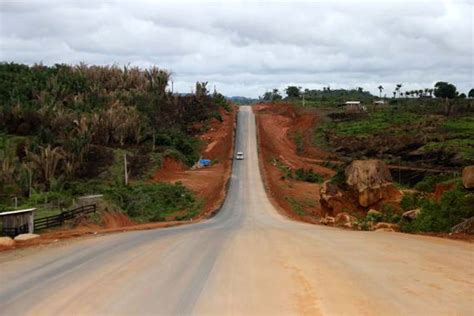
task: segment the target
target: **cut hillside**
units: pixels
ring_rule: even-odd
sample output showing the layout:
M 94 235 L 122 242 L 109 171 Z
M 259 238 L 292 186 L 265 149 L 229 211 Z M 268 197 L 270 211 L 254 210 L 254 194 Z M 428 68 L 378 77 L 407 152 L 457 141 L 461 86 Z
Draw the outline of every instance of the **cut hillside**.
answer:
M 291 105 L 280 104 L 276 105 L 261 104 L 254 107 L 256 117 L 258 133 L 259 152 L 265 185 L 272 199 L 285 214 L 293 218 L 313 222 L 317 222 L 322 214 L 319 199 L 319 192 L 322 182 L 334 175 L 335 171 L 322 165 L 326 158 L 331 156 L 327 153 L 316 148 L 311 148 L 311 130 L 319 117 L 315 112 L 295 110 Z

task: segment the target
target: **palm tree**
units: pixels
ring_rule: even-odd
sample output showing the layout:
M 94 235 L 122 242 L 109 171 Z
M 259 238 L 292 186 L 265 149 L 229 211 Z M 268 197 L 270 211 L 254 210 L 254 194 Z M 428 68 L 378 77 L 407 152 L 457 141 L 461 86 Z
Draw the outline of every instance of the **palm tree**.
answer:
M 400 93 L 400 90 L 402 86 L 402 84 L 397 84 L 396 86 L 396 90 L 395 88 L 396 92 Z
M 396 91 L 393 91 L 393 98 L 397 97 L 396 96 Z
M 51 144 L 46 147 L 41 147 L 38 154 L 28 151 L 27 154 L 28 159 L 31 163 L 34 170 L 38 170 L 43 180 L 48 191 L 51 187 L 52 180 L 53 180 L 57 171 L 59 163 L 64 160 L 65 156 L 64 150 L 60 147 L 51 148 Z
M 380 98 L 383 98 L 381 97 L 382 91 L 382 90 L 385 88 L 381 85 L 379 86 L 378 87 L 380 94 Z
M 410 91 L 406 91 L 405 94 L 406 97 L 408 97 L 412 94 L 411 93 Z

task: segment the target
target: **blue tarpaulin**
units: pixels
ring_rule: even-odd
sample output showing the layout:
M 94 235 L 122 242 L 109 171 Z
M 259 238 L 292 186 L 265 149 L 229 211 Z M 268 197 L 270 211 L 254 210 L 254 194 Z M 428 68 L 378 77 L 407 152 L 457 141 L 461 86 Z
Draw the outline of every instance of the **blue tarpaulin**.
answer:
M 209 166 L 211 164 L 211 160 L 207 159 L 202 159 L 198 162 L 203 166 Z

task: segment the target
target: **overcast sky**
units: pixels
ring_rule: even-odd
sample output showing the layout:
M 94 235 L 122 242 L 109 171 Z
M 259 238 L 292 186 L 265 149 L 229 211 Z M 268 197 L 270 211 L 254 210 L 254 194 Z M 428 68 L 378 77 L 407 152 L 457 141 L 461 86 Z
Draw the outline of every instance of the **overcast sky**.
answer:
M 453 82 L 464 93 L 474 86 L 474 26 L 473 22 L 474 0 L 348 1 L 277 2 L 261 1 L 208 2 L 122 1 L 54 1 L 0 1 L 0 60 L 32 64 L 41 62 L 45 64 L 64 63 L 110 64 L 147 66 L 154 65 L 172 71 L 175 90 L 188 93 L 196 80 L 205 81 L 227 95 L 257 96 L 274 87 L 281 89 L 292 83 L 310 89 L 329 85 L 333 88 L 352 88 L 360 86 L 378 95 L 377 86 L 381 84 L 387 89 L 383 92 L 390 96 L 396 83 L 403 83 L 403 90 L 430 87 L 438 80 Z

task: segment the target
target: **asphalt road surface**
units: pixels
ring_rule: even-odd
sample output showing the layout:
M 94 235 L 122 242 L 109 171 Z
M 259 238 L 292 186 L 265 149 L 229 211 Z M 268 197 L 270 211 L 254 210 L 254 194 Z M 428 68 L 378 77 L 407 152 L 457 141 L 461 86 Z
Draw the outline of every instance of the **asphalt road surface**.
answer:
M 296 222 L 281 216 L 270 203 L 265 193 L 258 167 L 255 120 L 250 107 L 242 107 L 239 113 L 236 150 L 246 153 L 246 160 L 235 162 L 228 196 L 219 214 L 205 222 L 172 228 L 122 233 L 61 243 L 43 248 L 17 251 L 0 254 L 0 315 L 6 315 L 106 315 L 228 315 L 295 315 L 474 315 L 474 246 L 468 243 L 436 238 L 384 232 L 356 232 Z

